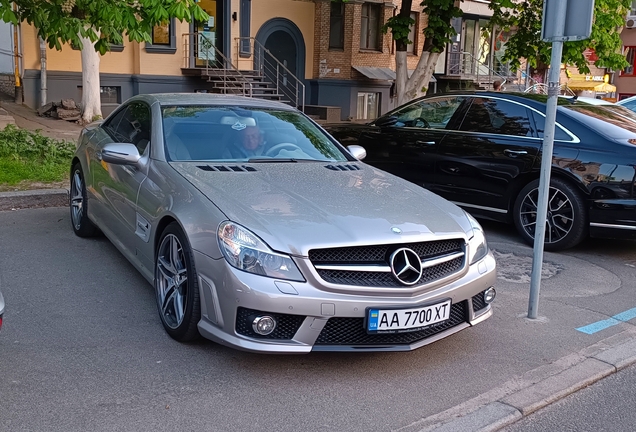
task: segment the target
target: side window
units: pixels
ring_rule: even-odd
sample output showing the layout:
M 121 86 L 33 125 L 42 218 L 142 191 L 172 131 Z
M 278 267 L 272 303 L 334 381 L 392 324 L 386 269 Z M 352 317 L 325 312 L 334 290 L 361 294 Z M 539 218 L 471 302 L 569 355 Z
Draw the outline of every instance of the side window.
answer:
M 521 105 L 502 100 L 482 98 L 474 98 L 460 127 L 461 131 L 531 137 L 534 136 L 531 126 L 528 109 Z
M 140 154 L 143 154 L 150 140 L 150 109 L 144 103 L 138 102 L 133 102 L 125 109 L 116 115 L 104 128 L 112 135 L 114 139 L 120 142 L 131 143 L 136 146 Z
M 126 114 L 128 107 L 124 107 L 111 119 L 103 126 L 103 129 L 111 135 L 115 141 L 122 142 L 123 138 L 118 136 L 117 132 L 119 125 Z
M 545 117 L 538 113 L 532 112 L 536 129 L 537 130 L 537 134 L 539 138 L 544 138 L 545 121 Z M 555 140 L 568 141 L 572 141 L 572 137 L 568 134 L 560 127 L 557 124 L 555 127 Z
M 392 115 L 397 117 L 396 127 L 413 127 L 439 129 L 445 129 L 448 124 L 462 102 L 466 98 L 454 96 L 448 96 L 422 100 L 407 106 Z

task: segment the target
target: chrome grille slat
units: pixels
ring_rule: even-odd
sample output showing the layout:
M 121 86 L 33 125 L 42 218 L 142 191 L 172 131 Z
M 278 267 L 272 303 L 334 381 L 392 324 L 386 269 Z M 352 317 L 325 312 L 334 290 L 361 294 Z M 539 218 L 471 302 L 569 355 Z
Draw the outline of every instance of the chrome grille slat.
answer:
M 325 249 L 318 249 L 309 251 L 309 258 L 321 278 L 327 282 L 341 285 L 379 287 L 406 287 L 392 275 L 389 259 L 392 253 L 401 248 L 408 248 L 414 251 L 420 258 L 423 270 L 421 278 L 417 281 L 418 285 L 430 283 L 450 276 L 462 270 L 465 265 L 465 244 L 463 239 L 450 239 L 425 242 L 401 244 L 348 247 Z

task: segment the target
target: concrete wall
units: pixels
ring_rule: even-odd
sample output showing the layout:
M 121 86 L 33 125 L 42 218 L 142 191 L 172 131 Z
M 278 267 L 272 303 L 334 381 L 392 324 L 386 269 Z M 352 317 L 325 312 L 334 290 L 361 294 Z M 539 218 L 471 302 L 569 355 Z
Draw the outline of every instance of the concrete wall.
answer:
M 211 89 L 211 85 L 200 78 L 194 77 L 163 75 L 119 74 L 100 73 L 100 82 L 102 86 L 120 87 L 121 103 L 134 95 L 145 93 L 184 92 L 192 92 Z M 81 102 L 81 72 L 61 72 L 49 71 L 47 75 L 48 85 L 48 101 L 59 101 L 66 98 L 72 98 L 77 102 Z M 39 106 L 40 71 L 31 69 L 24 72 L 23 82 L 24 104 L 32 108 Z M 102 113 L 105 117 L 119 105 L 115 104 L 102 104 Z
M 341 120 L 355 119 L 357 114 L 357 98 L 358 92 L 371 92 L 380 93 L 380 113 L 386 113 L 391 107 L 390 91 L 391 83 L 380 81 L 366 81 L 323 79 L 317 79 L 313 80 L 309 80 L 309 87 L 310 95 L 308 105 L 337 106 L 341 108 Z

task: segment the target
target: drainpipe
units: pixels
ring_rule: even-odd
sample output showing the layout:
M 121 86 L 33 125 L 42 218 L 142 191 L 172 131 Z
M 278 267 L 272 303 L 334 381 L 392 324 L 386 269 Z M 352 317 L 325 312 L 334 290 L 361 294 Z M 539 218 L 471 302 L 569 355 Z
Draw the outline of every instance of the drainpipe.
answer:
M 18 25 L 14 23 L 13 28 L 13 39 L 14 61 L 14 66 L 15 92 L 14 90 L 15 103 L 22 104 L 23 95 L 20 74 L 19 46 L 18 31 Z M 17 11 L 17 7 L 14 2 L 13 7 L 14 11 Z
M 46 61 L 47 57 L 46 52 L 46 44 L 42 37 L 39 38 L 40 46 L 40 60 L 41 66 L 40 87 L 40 91 L 41 101 L 40 105 L 43 106 L 47 104 L 47 76 Z

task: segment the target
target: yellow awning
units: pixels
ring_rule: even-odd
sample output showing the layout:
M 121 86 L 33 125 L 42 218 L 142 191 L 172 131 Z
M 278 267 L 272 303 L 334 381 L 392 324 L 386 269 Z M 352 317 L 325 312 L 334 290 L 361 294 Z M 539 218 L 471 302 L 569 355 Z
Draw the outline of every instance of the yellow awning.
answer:
M 582 81 L 574 80 L 567 83 L 567 87 L 573 90 L 593 91 L 609 93 L 616 91 L 616 86 L 604 82 L 594 81 Z

